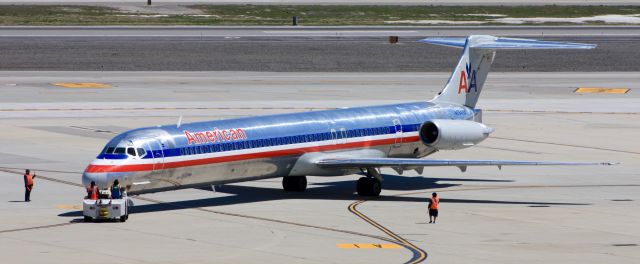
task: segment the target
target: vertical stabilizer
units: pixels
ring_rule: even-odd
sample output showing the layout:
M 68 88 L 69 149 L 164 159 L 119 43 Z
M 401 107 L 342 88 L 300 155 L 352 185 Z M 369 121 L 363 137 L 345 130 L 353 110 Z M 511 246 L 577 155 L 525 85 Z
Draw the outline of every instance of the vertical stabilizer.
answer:
M 492 36 L 482 35 L 473 35 L 466 38 L 428 38 L 419 41 L 426 43 L 463 48 L 462 56 L 444 88 L 432 101 L 459 104 L 474 108 L 476 104 L 485 82 L 497 49 L 593 49 L 596 45 L 586 44 L 561 42 L 543 41 L 509 38 L 500 38 Z

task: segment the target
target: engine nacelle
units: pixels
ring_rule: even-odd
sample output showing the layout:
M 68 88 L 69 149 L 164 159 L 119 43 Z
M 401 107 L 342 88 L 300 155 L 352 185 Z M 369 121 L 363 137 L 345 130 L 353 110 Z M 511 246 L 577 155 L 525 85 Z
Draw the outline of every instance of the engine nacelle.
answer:
M 438 119 L 428 121 L 422 124 L 419 131 L 420 138 L 425 145 L 441 150 L 452 150 L 465 148 L 473 146 L 487 138 L 494 130 L 494 129 L 478 122 L 467 120 L 452 120 Z

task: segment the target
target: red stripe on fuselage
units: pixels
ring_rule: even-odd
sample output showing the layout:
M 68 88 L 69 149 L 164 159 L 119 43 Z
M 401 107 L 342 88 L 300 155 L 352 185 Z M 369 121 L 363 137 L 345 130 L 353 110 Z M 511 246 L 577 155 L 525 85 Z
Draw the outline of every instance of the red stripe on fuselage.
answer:
M 154 165 L 158 170 L 159 168 L 166 169 L 220 163 L 274 157 L 302 154 L 312 152 L 329 151 L 333 150 L 376 146 L 392 144 L 396 144 L 396 138 L 374 140 L 368 141 L 354 142 L 341 144 L 316 146 L 281 150 L 268 151 L 234 155 L 190 160 L 152 164 L 110 165 L 89 165 L 84 172 L 93 173 L 120 172 L 150 171 L 154 169 Z M 407 143 L 419 141 L 419 136 L 412 136 L 410 137 L 402 138 L 402 143 Z

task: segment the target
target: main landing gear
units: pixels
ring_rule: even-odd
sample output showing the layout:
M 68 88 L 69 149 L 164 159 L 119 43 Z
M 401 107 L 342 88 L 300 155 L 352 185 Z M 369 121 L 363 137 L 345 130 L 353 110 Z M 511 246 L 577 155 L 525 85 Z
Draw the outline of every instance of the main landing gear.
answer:
M 382 188 L 381 177 L 378 172 L 374 169 L 367 169 L 366 177 L 361 177 L 357 182 L 357 191 L 358 195 L 363 196 L 379 196 Z
M 306 176 L 284 176 L 283 179 L 282 183 L 284 191 L 298 192 L 302 192 L 306 190 L 307 184 Z

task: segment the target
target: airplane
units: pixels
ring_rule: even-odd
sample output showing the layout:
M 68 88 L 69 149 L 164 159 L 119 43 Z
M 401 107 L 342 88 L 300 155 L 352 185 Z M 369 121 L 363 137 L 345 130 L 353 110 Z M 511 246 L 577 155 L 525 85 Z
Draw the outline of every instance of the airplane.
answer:
M 483 35 L 472 35 L 465 38 L 425 38 L 418 42 L 462 48 L 462 55 L 444 88 L 432 100 L 407 103 L 261 116 L 180 124 L 134 129 L 115 136 L 88 166 L 82 176 L 82 182 L 86 187 L 93 180 L 101 188 L 108 188 L 116 178 L 130 195 L 282 177 L 283 190 L 295 192 L 305 191 L 307 184 L 306 176 L 341 176 L 362 173 L 356 184 L 356 192 L 362 196 L 379 196 L 382 189 L 381 167 L 391 167 L 401 174 L 406 170 L 414 170 L 421 174 L 426 166 L 454 166 L 464 172 L 468 166 L 574 165 L 614 165 L 609 163 L 490 160 L 439 160 L 422 158 L 441 150 L 455 150 L 476 146 L 495 130 L 482 123 L 482 110 L 475 108 L 497 49 L 593 49 L 597 45 L 498 37 Z

